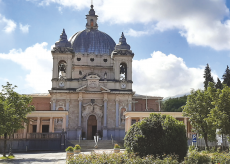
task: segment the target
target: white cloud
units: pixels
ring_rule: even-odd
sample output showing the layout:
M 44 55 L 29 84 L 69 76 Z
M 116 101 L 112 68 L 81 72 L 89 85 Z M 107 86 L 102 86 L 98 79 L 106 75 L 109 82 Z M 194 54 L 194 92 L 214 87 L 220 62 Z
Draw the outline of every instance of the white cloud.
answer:
M 204 68 L 188 68 L 182 58 L 179 58 L 172 54 L 166 55 L 159 51 L 151 53 L 151 58 L 138 60 L 133 60 L 133 90 L 137 92 L 135 93 L 156 96 L 160 96 L 167 97 L 190 92 L 191 88 L 197 89 L 199 88 L 203 89 L 203 74 Z M 29 92 L 37 92 L 42 93 L 46 92 L 51 88 L 52 68 L 52 58 L 49 47 L 47 49 L 47 43 L 43 43 L 39 44 L 38 43 L 22 51 L 21 49 L 15 50 L 16 49 L 11 50 L 8 54 L 0 54 L 0 59 L 10 60 L 20 65 L 25 69 L 30 72 L 26 75 L 25 84 L 26 88 L 32 88 Z M 214 70 L 212 70 L 214 78 L 215 80 L 217 76 Z
M 0 26 L 1 24 L 4 28 L 3 31 L 7 33 L 9 33 L 13 32 L 16 28 L 16 26 L 17 26 L 15 22 L 9 19 L 7 19 L 3 16 L 0 14 Z
M 132 2 L 128 0 L 99 0 L 94 2 L 96 13 L 100 16 L 98 21 L 108 21 L 111 23 L 123 24 L 124 23 L 143 23 L 146 29 L 147 26 L 148 30 L 142 31 L 129 30 L 129 34 L 133 36 L 141 36 L 147 34 L 151 31 L 157 30 L 162 31 L 174 29 L 179 29 L 181 36 L 186 38 L 188 43 L 199 46 L 207 46 L 217 50 L 230 50 L 230 27 L 230 20 L 223 21 L 225 18 L 229 17 L 229 10 L 225 4 L 225 0 L 201 0 L 203 1 L 192 0 L 132 0 Z M 56 3 L 64 7 L 69 7 L 80 10 L 90 6 L 90 0 L 37 0 L 35 1 L 41 5 L 49 5 L 52 3 Z M 36 0 L 28 0 L 32 2 Z
M 24 51 L 20 50 L 22 49 L 15 50 L 15 49 L 11 50 L 8 54 L 1 54 L 0 52 L 0 58 L 3 59 L 10 60 L 20 65 L 25 69 L 29 71 L 29 74 L 26 75 L 26 79 L 25 80 L 26 84 L 25 85 L 27 88 L 30 87 L 32 88 L 31 92 L 38 92 L 47 93 L 48 91 L 51 87 L 52 69 L 52 59 L 50 50 L 47 49 L 47 43 L 43 42 L 45 43 L 38 44 L 38 43 L 32 46 L 33 47 L 29 47 Z
M 143 36 L 151 33 L 149 32 L 151 31 L 136 31 L 132 29 L 129 29 L 125 34 L 130 36 L 137 37 Z
M 29 31 L 29 29 L 30 25 L 26 24 L 27 25 L 22 25 L 20 22 L 20 30 L 24 33 L 28 33 Z
M 165 97 L 184 94 L 190 92 L 192 88 L 197 89 L 203 89 L 203 80 L 204 82 L 203 76 L 204 68 L 188 68 L 182 58 L 179 58 L 172 54 L 168 55 L 168 56 L 161 52 L 158 51 L 151 54 L 151 58 L 139 60 L 133 60 L 133 89 L 136 93 L 140 94 L 156 96 L 161 96 Z M 214 79 L 216 79 L 217 75 L 213 73 Z

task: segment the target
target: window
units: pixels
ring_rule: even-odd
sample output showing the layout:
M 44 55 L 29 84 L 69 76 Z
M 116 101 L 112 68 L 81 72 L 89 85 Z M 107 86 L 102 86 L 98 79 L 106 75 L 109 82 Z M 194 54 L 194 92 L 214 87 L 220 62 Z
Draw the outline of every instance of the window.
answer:
M 58 74 L 61 79 L 61 77 L 65 78 L 66 76 L 66 70 L 67 66 L 66 61 L 62 60 L 60 62 L 59 60 L 58 69 Z
M 107 59 L 103 59 L 104 62 L 107 62 Z
M 93 62 L 94 60 L 94 58 L 90 58 L 90 61 Z
M 121 63 L 120 66 L 120 80 L 127 80 L 127 67 L 126 63 Z
M 81 61 L 81 58 L 77 58 L 77 61 Z
M 93 27 L 94 26 L 94 22 L 92 18 L 90 21 L 90 26 Z

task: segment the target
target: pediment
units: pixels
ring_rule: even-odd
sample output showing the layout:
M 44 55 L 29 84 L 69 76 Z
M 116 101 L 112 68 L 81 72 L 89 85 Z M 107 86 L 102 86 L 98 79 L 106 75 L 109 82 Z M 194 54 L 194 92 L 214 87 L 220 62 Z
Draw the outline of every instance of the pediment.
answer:
M 89 86 L 85 85 L 81 87 L 77 89 L 76 88 L 76 92 L 91 92 L 89 91 L 96 92 L 109 92 L 111 91 L 107 88 L 103 86 L 99 86 L 95 88 L 87 87 Z

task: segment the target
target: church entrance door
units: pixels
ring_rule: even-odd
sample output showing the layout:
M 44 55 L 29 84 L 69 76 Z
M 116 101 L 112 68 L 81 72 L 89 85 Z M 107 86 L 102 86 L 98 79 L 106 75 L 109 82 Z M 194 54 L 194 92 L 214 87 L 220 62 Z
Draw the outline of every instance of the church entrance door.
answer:
M 87 139 L 89 140 L 93 140 L 95 135 L 96 135 L 97 131 L 97 121 L 96 116 L 92 115 L 90 115 L 88 119 L 87 126 Z

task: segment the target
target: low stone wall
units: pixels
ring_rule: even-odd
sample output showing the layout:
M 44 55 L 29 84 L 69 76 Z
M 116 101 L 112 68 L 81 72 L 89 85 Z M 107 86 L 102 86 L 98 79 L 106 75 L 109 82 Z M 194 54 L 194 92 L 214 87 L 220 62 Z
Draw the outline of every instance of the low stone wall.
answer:
M 7 140 L 7 146 L 6 151 L 8 154 L 10 147 L 11 142 L 12 144 L 12 151 L 14 152 L 18 152 L 35 151 L 59 151 L 65 148 L 65 143 L 60 141 L 62 140 L 60 139 L 55 139 L 35 140 L 21 139 L 19 140 Z M 0 140 L 0 153 L 2 153 L 3 152 L 4 140 Z

